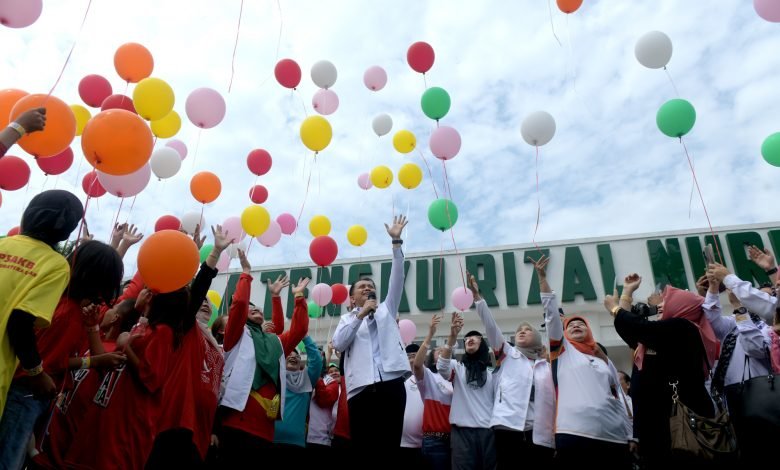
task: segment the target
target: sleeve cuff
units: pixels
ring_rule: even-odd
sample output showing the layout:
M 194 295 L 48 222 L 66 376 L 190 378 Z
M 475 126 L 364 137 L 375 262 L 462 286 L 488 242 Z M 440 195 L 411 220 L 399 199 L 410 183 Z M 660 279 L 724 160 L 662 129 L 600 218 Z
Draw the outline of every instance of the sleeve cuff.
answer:
M 240 275 L 240 279 L 246 279 L 250 281 L 254 280 L 253 279 L 253 277 L 249 274 L 243 273 Z
M 735 275 L 733 274 L 729 274 L 724 278 L 723 283 L 728 289 L 733 289 L 741 280 Z

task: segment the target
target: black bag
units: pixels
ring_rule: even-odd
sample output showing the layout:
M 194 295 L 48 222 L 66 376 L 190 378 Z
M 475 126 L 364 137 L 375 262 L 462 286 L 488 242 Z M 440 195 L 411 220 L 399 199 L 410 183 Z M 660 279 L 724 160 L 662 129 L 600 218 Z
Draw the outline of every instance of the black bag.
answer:
M 769 376 L 750 377 L 749 356 L 745 357 L 745 369 L 749 373 L 746 381 L 744 370 L 742 382 L 726 386 L 724 390 L 730 412 L 735 419 L 745 426 L 756 425 L 774 427 L 780 430 L 780 377 L 776 378 L 773 374 L 771 368 L 771 359 L 769 362 Z M 769 359 L 769 351 L 767 350 L 767 359 Z

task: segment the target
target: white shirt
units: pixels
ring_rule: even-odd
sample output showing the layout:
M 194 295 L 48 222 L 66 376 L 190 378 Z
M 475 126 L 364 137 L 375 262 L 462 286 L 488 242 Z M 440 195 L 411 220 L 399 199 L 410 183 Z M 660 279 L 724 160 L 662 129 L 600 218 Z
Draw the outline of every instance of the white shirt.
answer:
M 410 448 L 422 448 L 422 443 L 423 432 L 422 428 L 423 422 L 424 404 L 419 391 L 417 381 L 413 375 L 404 382 L 406 390 L 406 403 L 404 415 L 403 428 L 401 443 L 401 447 Z
M 729 274 L 724 278 L 723 283 L 725 287 L 731 290 L 741 303 L 747 310 L 756 314 L 764 320 L 768 324 L 772 324 L 778 299 L 758 289 L 754 288 L 751 282 L 744 281 L 733 274 Z
M 453 383 L 453 394 L 450 415 L 450 423 L 461 427 L 480 428 L 490 428 L 490 422 L 495 394 L 494 377 L 490 370 L 486 371 L 487 377 L 486 383 L 481 388 L 474 388 L 466 383 L 467 372 L 465 366 L 457 361 L 440 357 L 437 363 L 438 370 L 443 378 Z

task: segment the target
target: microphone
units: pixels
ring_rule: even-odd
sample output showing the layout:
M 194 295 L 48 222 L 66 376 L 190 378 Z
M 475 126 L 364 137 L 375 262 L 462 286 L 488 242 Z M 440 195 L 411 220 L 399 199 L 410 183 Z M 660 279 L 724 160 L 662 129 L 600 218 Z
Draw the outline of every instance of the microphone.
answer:
M 367 296 L 367 300 L 377 300 L 376 293 L 372 291 L 373 292 L 369 292 Z M 372 312 L 369 314 L 369 318 L 372 319 L 374 318 L 374 312 Z

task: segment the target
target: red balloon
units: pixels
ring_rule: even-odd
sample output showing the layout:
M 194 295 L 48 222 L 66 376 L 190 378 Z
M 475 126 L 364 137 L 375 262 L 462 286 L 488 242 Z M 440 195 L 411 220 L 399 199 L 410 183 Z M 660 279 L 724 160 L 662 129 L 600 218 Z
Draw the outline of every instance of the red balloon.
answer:
M 131 112 L 137 114 L 131 98 L 127 96 L 120 94 L 114 94 L 107 97 L 102 103 L 101 108 L 101 112 L 109 109 L 123 109 Z
M 559 8 L 563 13 L 570 14 L 574 12 L 579 9 L 583 2 L 583 0 L 556 0 Z
M 11 191 L 19 189 L 23 187 L 29 182 L 30 174 L 30 167 L 24 160 L 18 157 L 6 155 L 0 159 L 0 189 Z
M 407 54 L 407 61 L 412 69 L 423 74 L 430 70 L 434 63 L 435 55 L 433 48 L 427 42 L 416 42 L 409 47 Z
M 38 157 L 35 158 L 36 163 L 43 172 L 47 175 L 58 175 L 63 173 L 69 169 L 73 163 L 74 155 L 72 149 L 69 147 L 62 152 L 53 156 L 44 158 Z
M 7 236 L 9 237 L 17 235 L 20 233 L 20 226 L 16 226 L 12 228 L 7 232 Z
M 348 291 L 345 285 L 341 284 L 342 283 L 338 283 L 331 286 L 332 292 L 332 297 L 331 302 L 336 305 L 344 303 L 348 297 Z
M 261 176 L 265 174 L 270 170 L 272 163 L 271 155 L 265 149 L 255 149 L 250 152 L 247 157 L 247 164 L 250 171 L 257 176 Z
M 176 217 L 171 215 L 165 215 L 156 220 L 154 231 L 158 232 L 162 230 L 178 230 L 181 228 L 181 224 L 180 220 Z
M 318 236 L 311 242 L 309 250 L 311 259 L 319 266 L 325 267 L 331 264 L 336 258 L 338 254 L 338 247 L 336 242 L 330 236 Z
M 258 204 L 263 204 L 267 200 L 268 196 L 268 190 L 262 185 L 257 185 L 250 189 L 249 195 L 253 203 Z
M 87 195 L 91 197 L 96 198 L 103 196 L 107 192 L 98 179 L 97 172 L 94 170 L 84 175 L 82 182 L 82 188 Z
M 79 83 L 78 90 L 80 96 L 84 103 L 91 107 L 100 108 L 105 99 L 109 97 L 113 92 L 112 87 L 108 80 L 100 75 L 92 74 L 84 77 Z
M 276 64 L 274 72 L 276 78 L 279 83 L 286 88 L 295 89 L 300 83 L 302 75 L 299 65 L 293 59 L 282 59 Z

